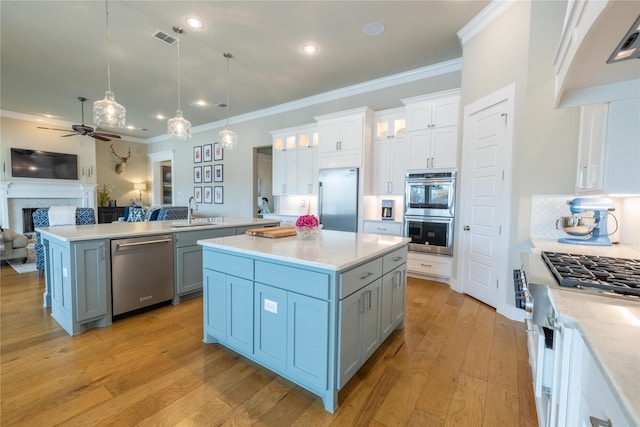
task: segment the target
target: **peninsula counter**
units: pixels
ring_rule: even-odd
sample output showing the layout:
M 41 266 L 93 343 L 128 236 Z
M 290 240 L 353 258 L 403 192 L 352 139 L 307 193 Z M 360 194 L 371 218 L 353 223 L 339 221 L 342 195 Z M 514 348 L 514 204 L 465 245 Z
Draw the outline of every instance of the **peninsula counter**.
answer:
M 338 405 L 338 392 L 391 333 L 404 327 L 407 246 L 410 239 L 403 237 L 330 231 L 324 230 L 319 240 L 300 240 L 296 237 L 273 239 L 245 235 L 198 240 L 203 247 L 203 306 L 205 343 L 220 343 L 320 396 L 327 411 L 334 412 Z
M 176 305 L 184 295 L 202 291 L 202 247 L 195 242 L 200 239 L 240 234 L 251 228 L 279 225 L 278 221 L 248 218 L 223 217 L 214 222 L 199 222 L 189 225 L 184 221 L 119 222 L 90 225 L 74 225 L 36 228 L 41 235 L 45 257 L 45 280 L 44 305 L 51 308 L 51 316 L 72 336 L 94 327 L 111 325 L 112 321 L 112 284 L 110 250 L 110 241 L 117 239 L 166 235 L 171 238 L 173 247 L 174 294 L 172 301 Z M 154 265 L 141 265 L 139 269 L 154 268 Z

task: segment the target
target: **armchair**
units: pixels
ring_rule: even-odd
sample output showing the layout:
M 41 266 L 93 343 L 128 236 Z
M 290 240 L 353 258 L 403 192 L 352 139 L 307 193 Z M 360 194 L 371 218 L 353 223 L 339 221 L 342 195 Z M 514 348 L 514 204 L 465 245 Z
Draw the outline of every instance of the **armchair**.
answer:
M 0 252 L 0 260 L 6 260 L 22 258 L 24 263 L 28 257 L 28 253 L 27 249 L 28 241 L 27 237 L 22 234 L 15 232 L 8 228 L 0 229 L 0 233 L 2 236 L 2 249 Z
M 188 206 L 167 206 L 166 207 L 162 207 L 159 211 L 157 220 L 169 220 L 188 219 Z
M 94 208 L 88 208 L 80 207 L 76 209 L 76 225 L 83 225 L 96 224 L 95 213 Z M 41 237 L 40 232 L 36 231 L 36 241 L 34 246 L 36 261 L 36 267 L 41 277 L 42 277 L 44 270 L 44 248 Z M 40 208 L 33 212 L 33 219 L 34 227 L 49 227 L 49 218 L 48 214 L 49 208 Z

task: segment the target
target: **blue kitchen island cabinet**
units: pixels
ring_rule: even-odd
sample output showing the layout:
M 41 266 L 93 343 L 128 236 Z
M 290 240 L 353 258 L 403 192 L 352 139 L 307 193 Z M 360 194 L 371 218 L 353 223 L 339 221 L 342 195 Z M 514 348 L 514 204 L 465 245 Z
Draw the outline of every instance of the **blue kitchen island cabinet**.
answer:
M 392 236 L 323 231 L 321 239 L 314 241 L 303 241 L 293 237 L 273 239 L 244 235 L 197 241 L 203 246 L 203 278 L 204 343 L 220 343 L 320 396 L 327 411 L 334 412 L 338 405 L 338 392 L 390 334 L 391 330 L 403 328 L 406 275 L 406 256 L 408 239 Z M 385 280 L 390 277 L 388 298 L 383 290 Z M 383 317 L 387 320 L 384 331 L 381 321 Z

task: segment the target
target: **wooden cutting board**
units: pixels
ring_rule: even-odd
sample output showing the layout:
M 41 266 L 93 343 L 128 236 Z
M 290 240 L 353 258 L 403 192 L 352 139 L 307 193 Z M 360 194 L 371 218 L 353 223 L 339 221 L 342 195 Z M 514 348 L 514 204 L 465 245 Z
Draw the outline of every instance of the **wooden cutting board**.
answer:
M 296 235 L 296 230 L 294 226 L 278 226 L 274 227 L 270 227 L 247 229 L 246 234 L 255 236 L 271 238 L 278 238 Z

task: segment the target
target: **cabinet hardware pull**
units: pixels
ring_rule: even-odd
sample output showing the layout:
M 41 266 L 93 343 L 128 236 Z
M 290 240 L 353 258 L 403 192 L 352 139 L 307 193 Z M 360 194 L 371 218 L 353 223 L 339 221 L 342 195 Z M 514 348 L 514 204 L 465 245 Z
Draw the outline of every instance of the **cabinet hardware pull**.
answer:
M 117 244 L 119 248 L 135 246 L 148 245 L 150 244 L 163 243 L 171 242 L 173 240 L 169 239 L 158 239 L 160 240 L 144 241 L 140 242 L 124 243 L 119 243 Z
M 613 427 L 611 420 L 605 420 L 590 416 L 589 419 L 592 427 Z
M 337 140 L 335 144 L 336 151 L 340 150 L 339 149 L 339 143 Z
M 370 289 L 368 292 L 367 303 L 368 301 L 368 309 L 371 310 L 372 306 L 371 300 L 372 295 L 372 291 Z
M 388 229 L 379 227 L 378 226 L 377 230 L 384 231 L 385 231 Z
M 428 267 L 429 268 L 433 266 L 429 264 L 427 264 L 421 263 L 420 265 L 424 267 Z
M 360 278 L 362 280 L 363 280 L 373 275 L 373 273 L 371 272 L 367 272 L 363 274 Z
M 393 259 L 394 263 L 395 262 L 399 261 L 403 259 L 403 257 L 399 256 L 395 257 Z

